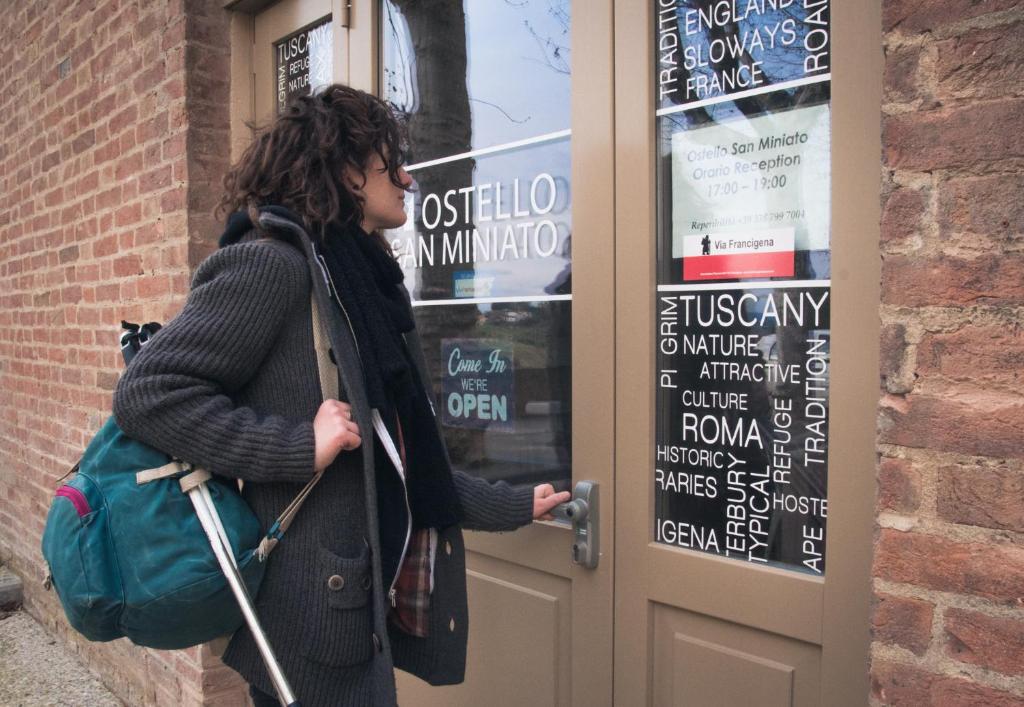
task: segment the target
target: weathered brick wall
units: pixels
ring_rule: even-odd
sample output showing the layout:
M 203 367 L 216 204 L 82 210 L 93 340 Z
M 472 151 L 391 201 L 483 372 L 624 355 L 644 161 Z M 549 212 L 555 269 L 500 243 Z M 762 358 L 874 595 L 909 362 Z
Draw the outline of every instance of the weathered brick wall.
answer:
M 886 62 L 883 108 L 882 339 L 878 529 L 875 549 L 872 666 L 872 699 L 876 705 L 1024 706 L 1024 365 L 1024 240 L 1024 8 L 1018 0 L 885 0 L 883 4 Z
M 143 650 L 123 640 L 90 645 L 68 629 L 55 594 L 42 590 L 39 544 L 45 515 L 59 477 L 76 461 L 88 439 L 110 413 L 112 392 L 123 364 L 116 344 L 121 321 L 168 321 L 181 307 L 194 269 L 218 235 L 211 212 L 228 159 L 229 22 L 219 3 L 199 0 L 84 0 L 76 2 L 0 2 L 4 41 L 0 48 L 0 305 L 0 554 L 26 580 L 26 608 L 81 657 L 123 699 L 131 705 L 243 704 L 240 681 L 204 648 L 177 652 Z

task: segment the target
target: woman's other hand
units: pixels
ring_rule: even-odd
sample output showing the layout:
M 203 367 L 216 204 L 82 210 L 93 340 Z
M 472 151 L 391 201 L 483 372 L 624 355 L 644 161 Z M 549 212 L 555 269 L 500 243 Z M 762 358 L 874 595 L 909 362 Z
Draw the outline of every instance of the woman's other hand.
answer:
M 533 518 L 536 520 L 553 520 L 554 518 L 550 512 L 555 506 L 569 501 L 571 497 L 570 492 L 566 491 L 556 493 L 551 484 L 542 484 L 534 487 L 534 495 Z
M 333 399 L 327 399 L 321 405 L 314 420 L 315 448 L 315 471 L 319 472 L 325 469 L 337 456 L 341 451 L 356 449 L 361 445 L 361 438 L 358 426 L 352 419 L 352 412 L 350 404 Z

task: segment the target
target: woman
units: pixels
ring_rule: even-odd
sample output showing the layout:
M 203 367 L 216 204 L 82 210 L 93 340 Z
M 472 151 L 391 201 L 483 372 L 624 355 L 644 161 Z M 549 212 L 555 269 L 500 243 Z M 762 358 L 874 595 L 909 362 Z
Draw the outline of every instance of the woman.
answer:
M 220 209 L 232 212 L 217 250 L 198 267 L 185 308 L 148 343 L 123 374 L 114 397 L 114 415 L 126 434 L 218 474 L 244 480 L 243 495 L 267 528 L 316 471 L 327 470 L 270 558 L 255 604 L 262 624 L 298 699 L 305 705 L 396 705 L 393 667 L 398 666 L 433 684 L 455 684 L 463 680 L 467 633 L 464 554 L 461 529 L 510 530 L 542 517 L 570 496 L 544 484 L 532 489 L 487 482 L 451 469 L 426 388 L 426 376 L 401 271 L 379 232 L 405 223 L 404 199 L 412 180 L 402 167 L 403 153 L 399 127 L 387 106 L 370 94 L 335 84 L 316 94 L 297 98 L 249 147 L 227 176 Z M 331 312 L 353 344 L 330 352 L 343 380 L 341 400 L 323 399 L 312 332 L 310 263 L 300 246 L 303 231 L 315 242 L 339 305 Z M 222 660 L 248 680 L 255 705 L 276 704 L 275 692 L 247 627 L 233 635 Z M 375 410 L 404 458 L 405 480 L 400 477 L 368 420 Z

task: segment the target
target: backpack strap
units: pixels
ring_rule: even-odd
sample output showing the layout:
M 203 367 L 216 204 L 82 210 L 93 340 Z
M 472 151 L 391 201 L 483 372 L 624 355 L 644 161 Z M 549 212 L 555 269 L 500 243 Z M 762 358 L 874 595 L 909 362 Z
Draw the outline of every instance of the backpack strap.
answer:
M 136 481 L 139 485 L 159 479 L 170 477 L 186 471 L 190 468 L 181 461 L 175 460 L 160 467 L 140 471 L 136 473 Z
M 323 399 L 337 399 L 339 395 L 339 378 L 337 368 L 331 360 L 323 317 L 319 309 L 315 293 L 311 293 L 311 308 L 314 345 Z M 257 549 L 258 559 L 263 562 L 288 529 L 298 511 L 321 478 L 326 469 L 316 473 L 290 504 L 286 508 L 271 527 Z

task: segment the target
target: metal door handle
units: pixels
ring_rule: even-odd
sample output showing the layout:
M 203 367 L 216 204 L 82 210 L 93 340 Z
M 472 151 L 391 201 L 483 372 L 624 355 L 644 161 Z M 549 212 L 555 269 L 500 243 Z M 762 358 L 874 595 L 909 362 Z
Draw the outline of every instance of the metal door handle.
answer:
M 572 561 L 582 566 L 592 569 L 597 567 L 600 552 L 599 539 L 599 502 L 598 483 L 589 481 L 578 481 L 574 487 L 572 500 L 557 506 L 551 511 L 554 516 L 572 523 L 574 534 L 574 541 L 572 545 Z

